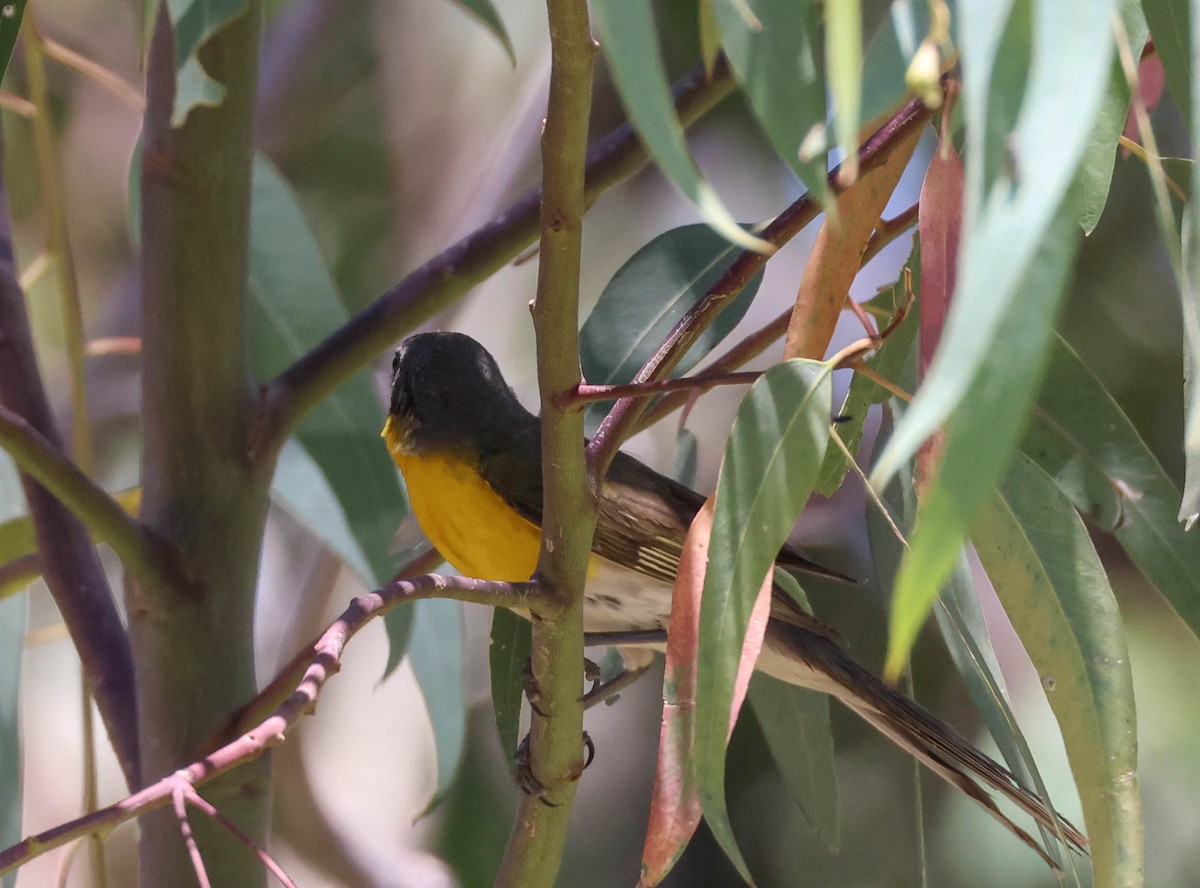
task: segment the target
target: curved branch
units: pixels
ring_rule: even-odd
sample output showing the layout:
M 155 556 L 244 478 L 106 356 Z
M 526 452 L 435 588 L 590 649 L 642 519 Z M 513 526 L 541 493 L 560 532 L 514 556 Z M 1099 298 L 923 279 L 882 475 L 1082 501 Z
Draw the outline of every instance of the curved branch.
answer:
M 0 447 L 14 459 L 20 471 L 34 479 L 73 513 L 99 540 L 108 544 L 130 571 L 145 577 L 156 577 L 174 587 L 180 587 L 183 577 L 178 553 L 133 517 L 109 494 L 86 475 L 56 447 L 21 416 L 0 404 Z
M 553 613 L 554 604 L 532 583 L 512 584 L 430 574 L 410 580 L 394 582 L 353 600 L 340 617 L 332 623 L 313 647 L 310 663 L 289 697 L 261 722 L 231 742 L 119 802 L 26 839 L 0 852 L 0 876 L 43 854 L 76 839 L 94 833 L 104 836 L 125 822 L 172 803 L 182 781 L 194 788 L 257 758 L 285 740 L 285 731 L 311 710 L 328 679 L 340 669 L 341 657 L 348 641 L 371 620 L 404 603 L 427 598 L 447 598 L 494 606 L 523 608 L 538 613 Z
M 495 218 L 416 269 L 263 387 L 259 414 L 250 444 L 252 457 L 262 457 L 277 448 L 295 423 L 346 379 L 366 365 L 403 335 L 507 264 L 534 242 L 538 234 L 541 189 L 536 187 Z M 631 176 L 648 162 L 648 154 L 630 124 L 622 124 L 589 150 L 586 167 L 585 206 L 590 206 L 602 192 Z M 677 114 L 685 127 L 699 118 L 732 92 L 733 82 L 727 66 L 720 63 L 709 78 L 699 66 L 675 87 Z
M 87 529 L 54 495 L 27 474 L 22 482 L 36 535 L 46 582 L 73 640 L 128 787 L 140 785 L 137 725 L 132 656 L 128 637 Z M 61 453 L 55 422 L 40 377 L 25 301 L 17 276 L 11 238 L 11 227 L 4 190 L 0 185 L 0 402 L 12 417 L 46 442 L 41 448 Z

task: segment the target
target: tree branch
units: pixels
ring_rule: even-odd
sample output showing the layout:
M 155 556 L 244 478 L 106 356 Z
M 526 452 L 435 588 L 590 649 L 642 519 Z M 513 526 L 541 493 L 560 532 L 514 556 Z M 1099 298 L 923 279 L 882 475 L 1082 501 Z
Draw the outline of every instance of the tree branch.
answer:
M 655 353 L 632 380 L 635 385 L 660 380 L 670 372 L 714 319 L 738 294 L 770 257 L 762 253 L 748 250 L 740 254 L 709 290 L 707 294 L 678 321 Z M 609 412 L 588 447 L 588 457 L 592 474 L 602 476 L 621 445 L 637 426 L 646 408 L 645 400 L 638 398 L 622 398 Z M 858 155 L 859 177 L 863 176 L 885 160 L 916 127 L 924 126 L 932 114 L 918 98 L 908 103 L 862 145 Z M 779 248 L 806 227 L 821 211 L 815 200 L 806 193 L 776 217 L 758 236 Z M 833 195 L 840 194 L 847 187 L 840 182 L 840 166 L 829 174 L 828 183 Z
M 102 488 L 97 485 L 57 448 L 22 417 L 0 404 L 0 445 L 14 460 L 21 471 L 41 484 L 93 532 L 97 539 L 108 544 L 130 571 L 141 576 L 177 585 L 186 583 L 180 557 L 167 543 L 158 539 Z
M 583 448 L 583 412 L 559 408 L 557 399 L 580 384 L 578 341 L 582 222 L 586 208 L 585 173 L 595 45 L 591 37 L 586 0 L 547 0 L 552 65 L 546 119 L 542 136 L 542 188 L 540 255 L 536 301 L 533 307 L 541 408 L 543 511 L 541 550 L 535 576 L 563 608 L 553 619 L 533 620 L 530 656 L 531 676 L 539 694 L 530 721 L 528 773 L 541 792 L 522 794 L 495 885 L 511 888 L 551 888 L 560 867 L 577 782 L 584 769 L 582 723 L 583 593 L 597 513 L 597 483 L 588 477 Z
M 264 457 L 280 445 L 291 428 L 340 384 L 393 344 L 399 337 L 445 307 L 519 255 L 537 238 L 542 192 L 535 188 L 492 220 L 416 269 L 264 387 L 251 448 L 252 458 Z M 590 206 L 600 194 L 645 166 L 649 156 L 628 122 L 595 144 L 587 156 L 585 206 Z M 722 62 L 708 79 L 700 66 L 675 86 L 676 109 L 683 126 L 696 121 L 731 92 L 734 85 L 727 66 Z
M 435 575 L 395 582 L 353 600 L 343 614 L 330 625 L 313 647 L 311 661 L 289 697 L 264 720 L 233 741 L 110 806 L 42 832 L 0 852 L 0 876 L 10 872 L 49 851 L 89 834 L 107 835 L 120 824 L 171 804 L 181 782 L 192 788 L 211 781 L 263 755 L 270 748 L 284 742 L 286 730 L 314 709 L 316 701 L 327 680 L 339 671 L 345 646 L 368 622 L 401 604 L 427 598 L 448 598 L 493 606 L 520 607 L 539 613 L 544 605 L 553 616 L 553 604 L 543 596 L 535 583 L 514 584 Z
M 37 538 L 44 578 L 68 629 L 95 697 L 126 782 L 132 788 L 140 782 L 133 666 L 128 638 L 87 529 L 51 492 L 26 474 L 22 481 L 30 514 Z M 24 300 L 17 278 L 6 197 L 0 185 L 0 403 L 44 441 L 43 450 L 63 451 L 49 403 L 41 382 Z

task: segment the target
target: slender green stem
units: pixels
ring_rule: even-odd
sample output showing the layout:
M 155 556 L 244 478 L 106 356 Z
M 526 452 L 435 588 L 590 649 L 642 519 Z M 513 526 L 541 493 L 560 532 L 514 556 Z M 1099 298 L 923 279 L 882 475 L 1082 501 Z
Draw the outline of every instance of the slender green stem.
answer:
M 27 48 L 26 59 L 31 99 L 40 111 L 32 120 L 44 211 L 48 226 L 47 253 L 58 274 L 58 288 L 62 314 L 71 403 L 70 449 L 76 464 L 85 476 L 93 473 L 93 448 L 85 370 L 85 329 L 76 268 L 68 231 L 63 166 L 58 136 L 50 110 L 44 61 L 51 50 L 39 31 L 32 15 L 27 15 L 23 24 Z M 94 727 L 91 708 L 91 696 L 86 673 L 81 673 L 81 718 L 83 730 L 83 807 L 88 812 L 96 809 L 98 795 Z M 101 888 L 106 884 L 104 845 L 94 837 L 87 843 L 94 885 Z
M 44 63 L 45 43 L 37 29 L 31 14 L 25 17 L 22 33 L 26 44 L 26 67 L 31 100 L 40 112 L 32 120 L 43 209 L 47 230 L 47 254 L 57 274 L 59 294 L 61 301 L 66 356 L 70 389 L 71 419 L 71 452 L 81 470 L 89 475 L 92 470 L 92 446 L 84 368 L 85 335 L 76 269 L 70 246 L 61 154 L 50 108 Z
M 586 208 L 585 176 L 595 43 L 591 40 L 586 0 L 547 0 L 552 64 L 546 121 L 542 135 L 543 189 L 538 287 L 533 309 L 542 412 L 543 492 L 542 546 L 536 577 L 560 604 L 556 614 L 534 614 L 530 664 L 540 702 L 531 719 L 528 767 L 542 794 L 522 794 L 496 885 L 512 888 L 551 888 L 560 867 L 576 785 L 583 770 L 581 675 L 583 659 L 583 591 L 597 512 L 595 479 L 588 479 L 583 449 L 583 413 L 558 407 L 559 398 L 579 385 L 578 306 L 583 214 Z

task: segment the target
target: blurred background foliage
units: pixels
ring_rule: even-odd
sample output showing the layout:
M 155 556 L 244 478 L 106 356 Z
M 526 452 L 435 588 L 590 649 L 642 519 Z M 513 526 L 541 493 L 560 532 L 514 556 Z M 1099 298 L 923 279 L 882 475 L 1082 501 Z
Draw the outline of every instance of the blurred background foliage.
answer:
M 348 312 L 357 310 L 439 249 L 486 221 L 536 182 L 538 136 L 548 73 L 544 11 L 537 2 L 498 2 L 517 62 L 461 8 L 445 0 L 381 3 L 364 0 L 281 0 L 270 5 L 261 65 L 257 144 L 295 191 Z M 421 818 L 435 784 L 433 741 L 419 690 L 407 665 L 380 684 L 388 644 L 376 626 L 352 646 L 342 675 L 275 758 L 276 802 L 274 849 L 300 885 L 488 885 L 506 839 L 515 795 L 487 706 L 487 612 L 464 607 L 465 693 L 470 709 L 460 775 L 443 804 Z M 748 859 L 762 886 L 906 886 L 920 883 L 923 847 L 930 884 L 1055 885 L 1054 875 L 965 798 L 922 774 L 917 805 L 913 762 L 856 719 L 835 708 L 841 807 L 841 851 L 829 851 L 812 836 L 782 787 L 749 709 L 735 732 L 730 754 L 730 811 Z M 1155 227 L 1150 186 L 1141 160 L 1120 155 L 1105 216 L 1082 247 L 1061 331 L 1118 400 L 1164 466 L 1182 485 L 1181 326 L 1172 270 Z M 1200 863 L 1192 825 L 1200 784 L 1197 642 L 1106 536 L 1096 536 L 1127 622 L 1137 695 L 1149 886 L 1194 886 Z M 71 235 L 90 338 L 139 334 L 135 260 L 128 220 L 127 177 L 141 121 L 139 110 L 87 78 L 53 63 L 48 69 L 55 126 L 61 134 Z M 598 757 L 582 781 L 560 885 L 604 888 L 636 881 L 658 737 L 661 676 L 653 673 L 617 702 L 586 717 Z M 21 716 L 24 728 L 25 832 L 36 831 L 78 814 L 81 742 L 75 657 L 43 588 L 33 587 Z M 362 586 L 283 508 L 274 510 L 263 555 L 258 620 L 260 675 L 265 678 Z M 765 218 L 804 190 L 795 175 L 780 165 L 735 96 L 693 129 L 690 142 L 704 172 L 739 219 Z M 695 220 L 693 209 L 652 169 L 602 198 L 588 216 L 584 246 L 584 313 L 619 266 L 654 234 Z M 493 352 L 527 405 L 536 394 L 528 313 L 536 266 L 527 262 L 500 271 L 432 324 L 473 333 Z M 138 358 L 117 353 L 91 359 L 87 370 L 101 481 L 111 490 L 136 483 L 139 433 Z M 110 0 L 64 0 L 30 9 L 41 31 L 135 84 L 139 82 L 139 6 Z M 1069 769 L 1039 682 L 994 599 L 984 604 L 1013 700 L 1057 806 L 1077 819 Z M 45 235 L 29 121 L 4 111 L 5 169 L 21 268 L 35 264 Z M 861 488 L 852 482 L 830 500 L 809 506 L 796 536 L 853 574 L 869 575 Z M 855 655 L 876 667 L 885 644 L 885 607 L 878 588 L 823 588 L 814 583 L 815 610 L 841 630 Z M 913 665 L 918 696 L 987 749 L 988 741 L 935 632 L 923 634 Z M 46 385 L 66 411 L 62 332 L 52 276 L 42 275 L 27 287 Z M 711 490 L 724 436 L 742 393 L 720 388 L 704 398 L 687 423 L 701 438 L 696 487 Z M 769 264 L 761 294 L 738 331 L 754 330 L 792 299 L 816 226 Z M 691 66 L 698 45 L 694 1 L 657 2 L 667 68 L 676 76 Z M 742 884 L 703 827 L 666 884 L 677 886 Z M 860 299 L 893 280 L 909 249 L 904 237 L 873 261 L 852 290 Z M 1180 111 L 1166 94 L 1152 118 L 1164 154 L 1188 154 Z M 674 463 L 675 427 L 669 422 L 631 442 L 632 449 L 664 472 Z M 109 840 L 110 885 L 132 884 L 134 830 L 127 825 Z M 624 116 L 602 68 L 593 109 L 593 134 L 604 134 Z M 888 213 L 914 200 L 930 145 L 923 144 Z M 22 870 L 18 885 L 50 885 L 64 856 L 51 855 Z M 21 46 L 6 85 L 25 94 Z M 120 779 L 106 758 L 102 794 L 120 795 Z M 86 885 L 85 867 L 76 865 L 67 884 Z M 873 2 L 865 15 L 877 23 L 886 4 Z M 412 541 L 402 527 L 397 547 Z

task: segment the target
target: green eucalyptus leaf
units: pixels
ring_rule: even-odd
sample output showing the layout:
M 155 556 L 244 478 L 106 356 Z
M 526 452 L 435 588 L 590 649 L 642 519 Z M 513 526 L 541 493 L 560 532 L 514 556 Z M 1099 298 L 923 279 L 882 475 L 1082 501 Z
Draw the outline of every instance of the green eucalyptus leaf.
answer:
M 1081 801 L 1090 841 L 1095 886 L 1140 886 L 1143 882 L 1142 824 L 1137 775 L 1137 738 L 1132 676 L 1120 612 L 1102 566 L 1081 519 L 1047 474 L 1021 456 L 982 512 L 973 535 L 977 552 L 1013 625 L 1031 657 L 1060 727 Z
M 801 0 L 711 0 L 711 6 L 726 54 L 740 88 L 774 152 L 797 173 L 815 195 L 827 192 L 825 67 L 820 4 Z
M 489 656 L 491 680 L 491 695 L 500 747 L 512 772 L 515 766 L 514 758 L 520 739 L 520 725 L 524 688 L 524 676 L 529 659 L 531 644 L 531 629 L 528 621 L 503 608 L 496 608 L 493 615 Z
M 1134 563 L 1160 591 L 1193 633 L 1200 637 L 1200 535 L 1188 532 L 1176 521 L 1180 492 L 1114 399 L 1062 338 L 1055 336 L 1045 377 L 1031 421 L 1020 444 L 1020 449 L 1050 475 L 1073 505 L 1104 531 L 1112 533 Z
M 650 154 L 665 174 L 694 204 L 704 220 L 730 241 L 746 249 L 769 250 L 764 242 L 746 233 L 737 223 L 699 171 L 686 146 L 682 127 L 675 112 L 657 39 L 653 14 L 648 0 L 596 0 L 592 5 L 595 26 L 616 86 L 630 119 Z
M 755 599 L 815 482 L 827 442 L 831 394 L 830 365 L 804 360 L 793 360 L 772 367 L 750 388 L 731 429 L 718 481 L 700 620 L 700 652 L 697 679 L 695 769 L 699 777 L 699 791 L 708 824 L 738 869 L 747 874 L 727 816 L 724 788 L 726 739 L 742 645 Z

